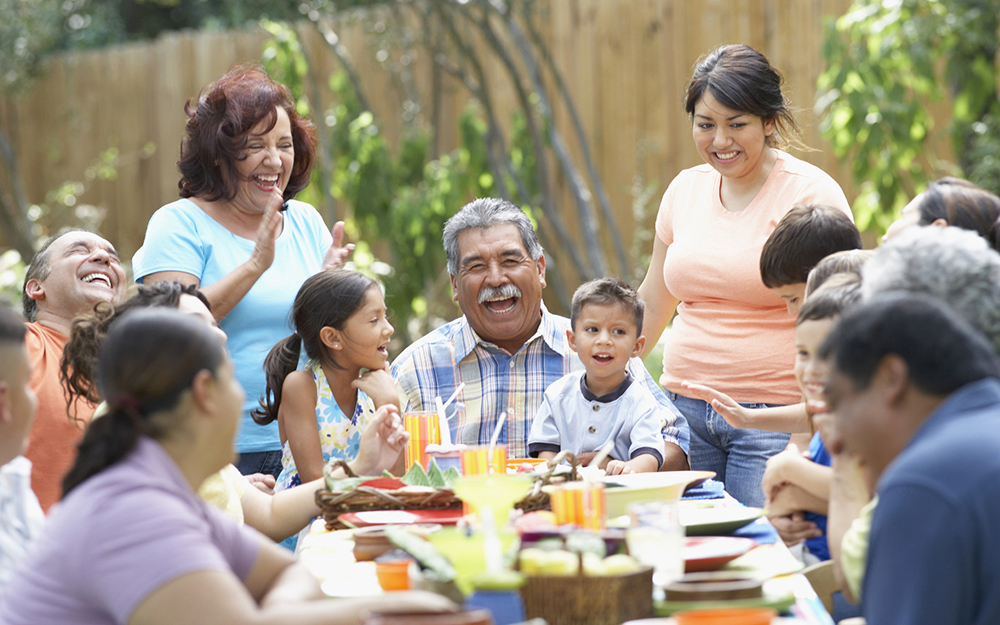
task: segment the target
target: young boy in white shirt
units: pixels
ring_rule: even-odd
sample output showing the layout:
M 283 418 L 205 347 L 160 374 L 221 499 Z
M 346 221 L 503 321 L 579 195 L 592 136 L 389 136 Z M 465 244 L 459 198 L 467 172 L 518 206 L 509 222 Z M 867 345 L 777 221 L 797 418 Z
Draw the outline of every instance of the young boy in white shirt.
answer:
M 627 370 L 628 361 L 642 352 L 646 337 L 640 335 L 643 321 L 644 304 L 636 291 L 620 278 L 604 278 L 585 283 L 574 294 L 571 310 L 571 330 L 567 330 L 569 345 L 578 354 L 585 370 L 571 373 L 554 382 L 546 391 L 529 433 L 528 450 L 530 456 L 545 459 L 553 458 L 559 451 L 568 450 L 575 454 L 597 451 L 610 441 L 615 442 L 606 469 L 608 475 L 657 471 L 662 464 L 664 451 L 662 431 L 667 422 L 665 410 L 648 390 L 634 380 Z
M 24 343 L 25 329 L 23 319 L 0 303 L 0 601 L 3 601 L 3 592 L 16 563 L 21 559 L 29 541 L 38 534 L 45 517 L 30 484 L 31 462 L 21 455 L 27 444 L 27 436 L 38 406 L 37 399 L 29 384 L 30 367 Z

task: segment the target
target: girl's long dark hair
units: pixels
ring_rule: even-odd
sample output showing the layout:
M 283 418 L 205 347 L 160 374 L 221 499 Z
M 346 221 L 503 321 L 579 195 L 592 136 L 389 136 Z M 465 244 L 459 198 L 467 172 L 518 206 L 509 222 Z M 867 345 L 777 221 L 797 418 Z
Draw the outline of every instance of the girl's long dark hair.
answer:
M 178 308 L 182 295 L 191 295 L 198 298 L 210 310 L 210 303 L 195 285 L 185 286 L 177 282 L 165 281 L 149 285 L 139 285 L 137 292 L 127 300 L 117 306 L 105 301 L 97 304 L 93 315 L 82 316 L 73 321 L 69 338 L 64 348 L 60 371 L 60 379 L 71 410 L 75 410 L 76 399 L 80 397 L 94 404 L 99 403 L 102 399 L 97 390 L 95 375 L 98 353 L 105 337 L 112 324 L 123 315 L 133 309 L 148 307 Z
M 322 344 L 320 333 L 324 327 L 342 328 L 344 324 L 364 303 L 367 290 L 378 287 L 375 281 L 361 273 L 339 269 L 323 271 L 307 279 L 297 293 L 292 312 L 292 321 L 296 331 L 275 345 L 266 358 L 264 365 L 267 384 L 264 397 L 260 399 L 260 408 L 251 412 L 255 423 L 266 425 L 276 420 L 282 397 L 282 389 L 285 378 L 297 369 L 302 347 L 309 358 L 337 368 L 341 368 Z
M 202 320 L 165 307 L 132 311 L 124 316 L 111 328 L 101 346 L 96 368 L 96 381 L 100 395 L 108 398 L 108 412 L 92 422 L 79 446 L 77 459 L 63 481 L 64 496 L 88 479 L 123 459 L 135 446 L 141 435 L 159 439 L 171 433 L 179 426 L 178 417 L 167 412 L 175 407 L 200 371 L 207 370 L 215 374 L 225 357 L 222 339 Z

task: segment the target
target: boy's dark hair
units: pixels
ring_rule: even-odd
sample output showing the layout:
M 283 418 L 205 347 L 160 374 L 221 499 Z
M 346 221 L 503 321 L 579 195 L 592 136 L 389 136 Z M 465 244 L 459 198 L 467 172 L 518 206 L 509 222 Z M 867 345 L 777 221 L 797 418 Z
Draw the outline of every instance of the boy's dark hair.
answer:
M 23 318 L 11 309 L 4 305 L 0 305 L 0 344 L 23 344 L 24 338 L 26 331 Z
M 828 255 L 842 250 L 861 249 L 862 245 L 859 231 L 849 217 L 840 210 L 820 205 L 798 205 L 791 209 L 779 222 L 763 246 L 760 258 L 760 269 L 762 281 L 766 287 L 773 288 L 806 282 L 810 270 Z
M 911 384 L 923 393 L 939 396 L 947 396 L 965 385 L 982 379 L 1000 377 L 1000 363 L 991 345 L 984 336 L 943 302 L 927 295 L 911 293 L 885 293 L 845 313 L 821 346 L 818 356 L 831 362 L 850 381 L 855 390 L 861 391 L 868 388 L 882 358 L 893 353 L 906 363 Z
M 860 277 L 854 274 L 839 274 L 831 277 L 823 286 L 807 297 L 801 307 L 796 320 L 796 326 L 806 321 L 818 321 L 838 317 L 844 312 L 858 303 L 861 299 L 861 282 Z
M 622 279 L 614 277 L 595 279 L 580 286 L 573 295 L 571 307 L 571 328 L 576 329 L 576 322 L 584 305 L 591 304 L 620 304 L 632 317 L 637 329 L 637 336 L 641 335 L 643 323 L 645 304 L 635 289 Z

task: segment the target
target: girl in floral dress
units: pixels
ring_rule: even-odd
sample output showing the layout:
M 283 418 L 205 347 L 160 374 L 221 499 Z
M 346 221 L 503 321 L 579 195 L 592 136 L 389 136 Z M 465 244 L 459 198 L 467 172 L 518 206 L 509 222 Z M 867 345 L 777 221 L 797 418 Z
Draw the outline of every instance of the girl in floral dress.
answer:
M 394 329 L 386 317 L 386 307 L 378 284 L 360 273 L 337 269 L 320 272 L 307 280 L 297 294 L 291 316 L 297 331 L 273 347 L 264 363 L 268 389 L 254 418 L 257 423 L 266 424 L 277 419 L 282 447 L 282 469 L 277 480 L 276 492 L 321 477 L 324 464 L 334 458 L 346 460 L 354 472 L 360 475 L 380 474 L 383 469 L 394 469 L 402 459 L 397 446 L 362 443 L 362 439 L 381 436 L 386 429 L 371 431 L 366 427 L 377 409 L 384 405 L 393 411 L 393 427 L 399 421 L 398 398 L 388 367 L 388 344 Z M 310 361 L 302 368 L 298 368 L 302 347 Z

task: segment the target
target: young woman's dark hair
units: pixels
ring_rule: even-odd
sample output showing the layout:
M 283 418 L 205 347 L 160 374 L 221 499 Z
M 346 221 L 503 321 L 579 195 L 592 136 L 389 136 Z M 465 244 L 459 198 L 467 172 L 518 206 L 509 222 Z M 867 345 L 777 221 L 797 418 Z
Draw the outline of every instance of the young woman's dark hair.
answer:
M 116 307 L 109 302 L 101 302 L 96 305 L 94 315 L 77 318 L 72 324 L 69 338 L 64 348 L 60 371 L 60 379 L 71 410 L 75 409 L 76 397 L 81 397 L 92 403 L 99 403 L 102 399 L 96 386 L 96 367 L 98 353 L 110 326 L 118 319 L 133 309 L 149 307 L 178 308 L 182 295 L 190 295 L 198 298 L 210 310 L 210 303 L 195 285 L 186 286 L 176 282 L 166 281 L 148 285 L 139 285 L 137 292 L 127 300 Z
M 798 143 L 798 127 L 794 119 L 790 105 L 781 90 L 782 78 L 780 74 L 761 53 L 745 45 L 721 45 L 700 59 L 696 66 L 686 91 L 685 110 L 693 118 L 695 107 L 707 91 L 722 105 L 733 110 L 754 115 L 761 118 L 763 122 L 775 121 L 776 131 L 766 138 L 766 144 L 773 148 L 783 148 L 790 142 Z
M 96 380 L 101 396 L 108 398 L 108 412 L 94 420 L 86 431 L 76 460 L 63 482 L 64 495 L 69 494 L 78 485 L 124 458 L 134 447 L 142 435 L 159 440 L 177 427 L 177 416 L 167 414 L 182 398 L 199 372 L 206 370 L 215 374 L 225 359 L 223 343 L 218 334 L 201 319 L 167 308 L 133 310 L 116 322 L 103 342 L 97 362 Z
M 181 175 L 179 186 L 181 197 L 197 197 L 212 201 L 234 199 L 237 191 L 237 175 L 236 162 L 242 159 L 251 129 L 262 120 L 268 120 L 264 133 L 269 132 L 277 121 L 277 107 L 283 108 L 289 116 L 294 150 L 294 160 L 290 178 L 283 194 L 285 200 L 291 199 L 308 184 L 317 142 L 313 124 L 297 112 L 293 96 L 287 87 L 273 80 L 260 65 L 249 64 L 235 66 L 219 79 L 205 88 L 194 106 L 190 100 L 184 106 L 188 117 L 178 165 Z
M 989 241 L 992 240 L 996 222 L 1000 216 L 1000 197 L 968 181 L 953 177 L 945 177 L 931 183 L 925 191 L 917 196 L 917 207 L 920 216 L 918 225 L 928 225 L 939 219 L 943 219 L 950 226 L 954 226 L 976 232 Z
M 304 345 L 308 358 L 336 368 L 342 368 L 332 357 L 329 350 L 323 345 L 320 334 L 324 326 L 341 330 L 344 324 L 364 303 L 366 294 L 370 289 L 379 287 L 374 280 L 358 272 L 337 269 L 322 271 L 306 280 L 296 295 L 291 315 L 296 331 L 275 345 L 267 356 L 264 365 L 267 383 L 264 397 L 260 401 L 261 408 L 252 412 L 253 419 L 259 424 L 266 425 L 277 419 L 285 377 L 298 368 L 301 349 Z

